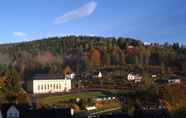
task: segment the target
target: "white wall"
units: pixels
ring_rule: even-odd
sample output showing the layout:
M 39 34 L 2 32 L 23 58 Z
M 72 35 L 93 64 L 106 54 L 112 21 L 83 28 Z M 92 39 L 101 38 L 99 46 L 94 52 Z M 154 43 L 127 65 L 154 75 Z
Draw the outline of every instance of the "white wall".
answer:
M 69 79 L 57 79 L 55 80 L 33 80 L 33 93 L 35 94 L 50 93 L 55 93 L 67 91 L 68 92 L 71 88 L 71 80 Z

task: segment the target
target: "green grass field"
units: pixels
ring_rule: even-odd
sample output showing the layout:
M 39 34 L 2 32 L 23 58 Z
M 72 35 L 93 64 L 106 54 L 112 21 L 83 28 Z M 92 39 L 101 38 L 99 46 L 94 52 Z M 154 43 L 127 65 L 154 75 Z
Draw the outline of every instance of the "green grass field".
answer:
M 98 97 L 105 96 L 103 93 L 99 92 L 84 92 L 80 93 L 69 94 L 63 95 L 58 95 L 43 97 L 39 98 L 39 100 L 42 104 L 47 105 L 55 104 L 65 102 L 63 101 L 67 101 L 71 99 L 82 98 L 94 98 Z

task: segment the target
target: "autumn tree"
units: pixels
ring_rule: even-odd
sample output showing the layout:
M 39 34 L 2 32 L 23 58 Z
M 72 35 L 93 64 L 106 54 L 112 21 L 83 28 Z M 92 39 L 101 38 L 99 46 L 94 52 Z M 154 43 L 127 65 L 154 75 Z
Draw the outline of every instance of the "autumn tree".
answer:
M 6 81 L 5 90 L 11 92 L 19 92 L 21 89 L 21 85 L 20 81 L 21 79 L 16 69 L 12 67 L 8 69 L 5 75 Z
M 94 48 L 90 51 L 90 55 L 91 65 L 96 67 L 100 66 L 101 62 L 101 55 L 99 50 Z
M 144 74 L 143 77 L 143 85 L 145 89 L 147 89 L 151 88 L 153 84 L 153 80 L 152 79 L 148 74 Z
M 64 68 L 64 75 L 71 74 L 72 73 L 72 69 L 68 66 Z

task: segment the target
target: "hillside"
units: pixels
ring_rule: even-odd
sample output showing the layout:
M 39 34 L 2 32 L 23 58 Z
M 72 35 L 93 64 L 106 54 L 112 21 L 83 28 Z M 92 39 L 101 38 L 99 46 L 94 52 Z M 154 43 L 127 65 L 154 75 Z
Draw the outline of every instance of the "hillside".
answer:
M 36 73 L 63 73 L 64 68 L 68 66 L 77 73 L 82 73 L 88 71 L 94 71 L 102 69 L 106 69 L 120 67 L 128 67 L 126 71 L 131 71 L 135 68 L 146 71 L 150 71 L 150 68 L 156 68 L 162 72 L 160 73 L 174 73 L 182 75 L 186 70 L 186 50 L 182 45 L 182 47 L 177 43 L 171 45 L 167 44 L 161 45 L 158 44 L 144 45 L 141 41 L 130 38 L 112 38 L 81 36 L 70 36 L 66 37 L 54 37 L 35 41 L 0 45 L 0 72 L 3 73 L 7 66 L 10 65 L 15 66 L 21 75 L 22 77 L 26 78 L 28 75 Z

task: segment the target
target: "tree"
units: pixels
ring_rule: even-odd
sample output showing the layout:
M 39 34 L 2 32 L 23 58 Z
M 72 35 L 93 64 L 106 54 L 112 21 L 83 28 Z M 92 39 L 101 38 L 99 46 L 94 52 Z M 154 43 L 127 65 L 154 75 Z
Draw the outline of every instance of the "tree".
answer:
M 101 55 L 99 50 L 94 48 L 94 49 L 91 50 L 90 53 L 91 65 L 96 67 L 100 66 L 101 62 Z
M 5 88 L 6 91 L 15 93 L 20 91 L 21 89 L 21 85 L 20 81 L 21 79 L 16 69 L 11 67 L 10 67 L 7 71 L 5 75 L 6 80 L 4 81 L 6 81 Z
M 68 66 L 64 68 L 64 75 L 67 75 L 72 73 L 72 69 Z
M 111 57 L 109 52 L 105 51 L 103 55 L 103 62 L 105 66 L 110 66 L 110 64 L 111 58 L 110 60 Z
M 144 74 L 143 79 L 143 83 L 144 87 L 146 90 L 152 87 L 153 83 L 153 81 L 151 77 L 150 77 L 146 74 Z

